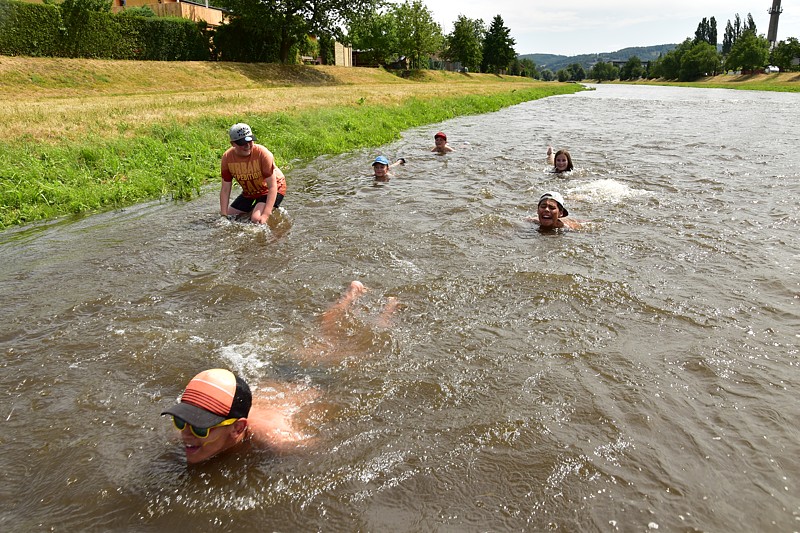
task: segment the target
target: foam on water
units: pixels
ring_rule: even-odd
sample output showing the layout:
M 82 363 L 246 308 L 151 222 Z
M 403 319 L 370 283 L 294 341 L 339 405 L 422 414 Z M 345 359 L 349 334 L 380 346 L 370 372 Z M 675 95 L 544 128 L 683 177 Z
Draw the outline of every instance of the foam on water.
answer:
M 641 197 L 647 196 L 652 194 L 650 191 L 634 188 L 625 183 L 612 179 L 599 179 L 569 187 L 566 189 L 568 197 L 572 200 L 579 200 L 595 204 L 618 203 L 630 198 Z

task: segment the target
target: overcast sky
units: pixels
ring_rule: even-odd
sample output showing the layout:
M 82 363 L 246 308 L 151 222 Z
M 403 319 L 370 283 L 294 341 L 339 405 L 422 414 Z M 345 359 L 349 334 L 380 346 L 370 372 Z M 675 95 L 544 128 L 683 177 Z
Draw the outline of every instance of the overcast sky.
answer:
M 515 49 L 518 54 L 547 53 L 571 56 L 588 53 L 610 52 L 629 47 L 679 43 L 689 37 L 693 37 L 697 26 L 703 18 L 715 17 L 718 30 L 718 41 L 721 45 L 727 21 L 732 20 L 737 12 L 745 21 L 748 13 L 752 14 L 759 34 L 767 35 L 772 0 L 637 0 L 426 0 L 422 0 L 447 35 L 453 31 L 453 22 L 461 15 L 471 19 L 482 19 L 487 26 L 496 15 L 500 15 L 516 42 Z M 800 0 L 783 0 L 778 32 L 778 40 L 794 37 L 800 38 Z

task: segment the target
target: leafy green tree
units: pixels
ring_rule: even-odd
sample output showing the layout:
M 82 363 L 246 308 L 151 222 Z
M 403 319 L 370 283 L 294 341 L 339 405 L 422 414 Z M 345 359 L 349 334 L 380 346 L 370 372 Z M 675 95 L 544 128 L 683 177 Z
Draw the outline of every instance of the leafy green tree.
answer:
M 777 66 L 783 71 L 800 70 L 799 65 L 793 65 L 794 58 L 800 57 L 800 42 L 797 38 L 791 37 L 783 41 L 778 42 L 772 51 L 770 57 L 770 64 Z
M 348 35 L 345 41 L 355 49 L 363 53 L 367 63 L 374 63 L 384 65 L 388 64 L 397 54 L 397 40 L 394 32 L 393 19 L 388 13 L 382 13 L 375 11 L 351 21 L 349 25 Z
M 226 23 L 217 28 L 214 34 L 214 45 L 218 59 L 222 61 L 245 62 L 281 62 L 281 32 L 276 30 L 282 22 L 280 18 L 273 19 L 273 15 L 266 5 L 255 2 L 247 2 L 243 0 L 224 0 L 240 4 L 235 8 L 231 7 L 232 12 Z M 286 59 L 288 63 L 288 50 Z
M 742 34 L 746 32 L 750 32 L 757 36 L 756 25 L 753 18 L 751 13 L 748 13 L 747 21 L 742 31 Z
M 695 33 L 694 43 L 702 42 L 705 42 L 715 47 L 717 46 L 717 27 L 715 18 L 712 16 L 710 20 L 704 17 L 698 25 L 698 27 Z
M 570 80 L 570 74 L 568 70 L 566 69 L 561 69 L 556 72 L 557 81 L 562 82 L 566 82 Z
M 266 58 L 273 57 L 285 64 L 293 61 L 299 46 L 303 45 L 307 35 L 311 34 L 321 38 L 343 38 L 342 27 L 353 18 L 363 17 L 367 13 L 374 11 L 379 0 L 215 0 L 219 4 L 230 11 L 229 22 L 216 30 L 215 45 L 218 37 L 222 33 L 222 41 L 226 44 L 220 54 L 223 59 L 243 61 L 262 61 Z M 238 50 L 234 47 L 237 42 L 243 46 L 245 50 Z
M 446 37 L 446 47 L 444 53 L 444 57 L 451 61 L 458 61 L 463 66 L 474 72 L 479 72 L 482 60 L 483 52 L 482 48 L 485 32 L 485 27 L 482 19 L 470 19 L 460 14 L 454 24 L 453 32 Z
M 640 78 L 644 75 L 644 69 L 641 60 L 636 56 L 632 56 L 627 61 L 620 69 L 620 80 L 636 80 Z
M 723 56 L 727 56 L 731 51 L 736 42 L 744 33 L 749 32 L 757 34 L 756 26 L 752 14 L 748 14 L 747 21 L 743 24 L 739 13 L 735 14 L 733 24 L 729 19 L 727 23 L 722 45 L 722 52 Z
M 653 66 L 650 74 L 656 77 L 666 79 L 678 79 L 680 75 L 682 57 L 686 53 L 694 46 L 693 40 L 688 38 L 675 48 L 662 56 Z
M 554 74 L 552 70 L 546 68 L 542 70 L 540 74 L 540 78 L 544 81 L 552 81 L 556 79 L 556 75 Z
M 734 29 L 729 19 L 728 20 L 723 38 L 722 49 L 722 53 L 725 57 L 729 54 L 735 39 Z
M 762 68 L 767 64 L 769 57 L 769 43 L 765 37 L 757 35 L 750 31 L 746 31 L 736 42 L 733 46 L 725 62 L 725 68 L 731 70 L 753 71 Z
M 585 79 L 586 75 L 585 71 L 583 67 L 580 63 L 573 63 L 568 66 L 567 70 L 569 74 L 569 80 L 574 81 L 581 81 Z
M 718 40 L 717 23 L 715 17 L 712 16 L 710 19 L 707 37 L 707 42 L 712 45 L 715 49 L 717 48 Z
M 655 79 L 663 77 L 663 68 L 662 64 L 663 60 L 663 55 L 656 59 L 649 62 L 649 65 L 647 75 L 647 79 Z
M 612 63 L 600 61 L 591 68 L 589 72 L 589 78 L 594 79 L 599 82 L 604 81 L 611 81 L 618 78 L 620 69 L 614 66 Z
M 443 39 L 440 25 L 434 21 L 432 13 L 420 0 L 415 0 L 410 5 L 407 1 L 389 10 L 397 41 L 398 53 L 409 58 L 410 62 L 410 67 L 418 69 L 427 67 L 430 56 L 441 50 Z
M 514 50 L 515 40 L 510 37 L 510 30 L 505 26 L 502 17 L 497 14 L 492 21 L 485 36 L 483 47 L 483 52 L 482 71 L 490 73 L 498 73 L 508 68 L 512 60 L 517 56 Z
M 526 77 L 537 79 L 539 76 L 536 65 L 530 58 L 524 58 L 519 61 L 520 67 L 520 75 Z
M 703 76 L 714 75 L 718 72 L 720 64 L 719 56 L 716 47 L 704 41 L 700 41 L 693 44 L 691 48 L 684 53 L 681 58 L 678 79 L 681 81 L 689 81 L 697 79 Z
M 733 39 L 732 44 L 735 43 L 735 40 L 742 35 L 743 29 L 742 23 L 740 15 L 737 12 L 734 17 L 733 30 Z

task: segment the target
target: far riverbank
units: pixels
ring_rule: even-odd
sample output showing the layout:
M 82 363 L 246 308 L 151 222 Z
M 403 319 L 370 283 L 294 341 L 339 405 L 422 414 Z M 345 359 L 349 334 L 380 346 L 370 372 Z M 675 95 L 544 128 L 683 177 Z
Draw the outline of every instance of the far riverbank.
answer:
M 631 83 L 653 85 L 666 85 L 690 87 L 717 88 L 722 88 L 742 90 L 751 90 L 785 92 L 800 92 L 800 73 L 796 72 L 766 74 L 762 73 L 742 75 L 724 74 L 706 77 L 690 82 L 682 82 L 666 80 L 644 80 L 624 83 Z

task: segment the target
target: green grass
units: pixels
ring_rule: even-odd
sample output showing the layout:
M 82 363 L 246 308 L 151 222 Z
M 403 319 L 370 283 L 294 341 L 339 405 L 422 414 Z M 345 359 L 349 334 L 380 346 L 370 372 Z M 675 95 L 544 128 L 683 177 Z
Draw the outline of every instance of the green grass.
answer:
M 637 84 L 664 85 L 688 87 L 715 88 L 780 92 L 800 92 L 800 73 L 791 72 L 789 73 L 734 75 L 719 75 L 690 82 L 683 82 L 664 80 L 642 80 L 631 83 Z
M 577 84 L 547 84 L 539 87 L 509 87 L 509 91 L 490 95 L 471 95 L 443 98 L 409 98 L 395 105 L 372 105 L 366 104 L 244 116 L 218 116 L 198 119 L 186 124 L 172 122 L 156 124 L 133 138 L 92 136 L 78 143 L 51 144 L 5 140 L 0 145 L 0 228 L 70 215 L 119 208 L 154 199 L 188 200 L 198 195 L 204 185 L 219 180 L 219 159 L 228 146 L 226 134 L 229 125 L 242 119 L 249 123 L 263 144 L 275 154 L 278 165 L 289 171 L 292 162 L 306 162 L 324 154 L 339 154 L 361 148 L 379 146 L 397 139 L 403 130 L 460 116 L 486 113 L 523 102 L 553 95 L 573 93 L 584 89 Z M 128 124 L 118 124 L 119 131 L 128 130 Z

